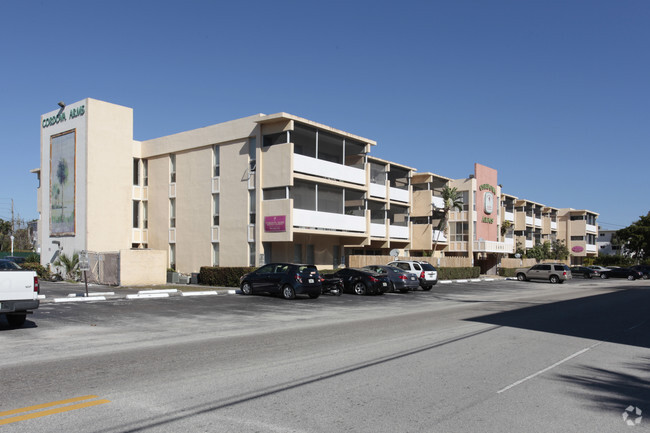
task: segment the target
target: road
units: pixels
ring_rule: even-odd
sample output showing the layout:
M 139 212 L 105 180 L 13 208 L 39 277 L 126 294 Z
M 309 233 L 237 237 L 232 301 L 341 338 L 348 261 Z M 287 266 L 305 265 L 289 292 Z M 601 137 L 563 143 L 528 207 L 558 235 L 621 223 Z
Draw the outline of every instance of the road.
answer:
M 431 291 L 370 297 L 334 296 L 288 301 L 274 297 L 241 295 L 138 300 L 118 300 L 78 304 L 43 304 L 21 329 L 11 330 L 0 320 L 0 339 L 4 357 L 0 371 L 0 429 L 9 432 L 518 432 L 588 432 L 648 431 L 650 427 L 650 285 L 647 281 L 573 280 L 561 285 L 534 282 L 500 281 L 440 284 Z M 53 283 L 42 283 L 42 292 L 55 289 Z

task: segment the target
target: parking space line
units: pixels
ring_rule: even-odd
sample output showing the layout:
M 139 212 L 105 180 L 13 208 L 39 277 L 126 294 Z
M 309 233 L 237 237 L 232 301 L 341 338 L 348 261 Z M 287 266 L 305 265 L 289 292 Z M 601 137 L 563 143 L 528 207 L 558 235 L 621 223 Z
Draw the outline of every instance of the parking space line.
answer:
M 94 406 L 111 402 L 105 399 L 88 401 L 81 403 L 70 405 L 69 404 L 91 399 L 99 398 L 95 395 L 86 395 L 88 396 L 79 397 L 47 403 L 1 412 L 0 417 L 4 417 L 21 413 L 36 411 L 25 415 L 16 416 L 0 420 L 0 425 L 4 425 L 17 422 L 36 418 Z M 53 408 L 48 410 L 42 410 L 40 409 Z M 61 406 L 63 407 L 52 408 L 56 406 Z

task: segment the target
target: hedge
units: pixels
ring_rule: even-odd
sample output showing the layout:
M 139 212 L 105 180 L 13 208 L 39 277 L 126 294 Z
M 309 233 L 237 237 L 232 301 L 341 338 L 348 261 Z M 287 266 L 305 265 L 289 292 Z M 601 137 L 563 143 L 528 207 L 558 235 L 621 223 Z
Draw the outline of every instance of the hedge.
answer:
M 25 262 L 19 265 L 23 269 L 35 271 L 40 279 L 50 280 L 51 276 L 50 271 L 39 263 L 29 262 Z
M 498 274 L 503 277 L 515 277 L 516 275 L 516 269 L 518 268 L 499 268 Z
M 240 277 L 256 269 L 255 267 L 201 267 L 198 278 L 198 283 L 205 285 L 227 287 L 239 287 Z
M 455 279 L 478 278 L 480 275 L 480 267 L 476 266 L 472 267 L 437 268 L 439 280 L 451 280 Z

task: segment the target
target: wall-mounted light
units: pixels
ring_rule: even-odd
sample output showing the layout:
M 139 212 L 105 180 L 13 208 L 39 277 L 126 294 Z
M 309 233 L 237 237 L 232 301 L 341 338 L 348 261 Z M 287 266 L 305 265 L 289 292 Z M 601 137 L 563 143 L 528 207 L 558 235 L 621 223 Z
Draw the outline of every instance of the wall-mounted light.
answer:
M 58 106 L 62 108 L 60 109 L 64 109 L 66 105 L 65 102 L 61 101 L 59 103 L 58 101 Z

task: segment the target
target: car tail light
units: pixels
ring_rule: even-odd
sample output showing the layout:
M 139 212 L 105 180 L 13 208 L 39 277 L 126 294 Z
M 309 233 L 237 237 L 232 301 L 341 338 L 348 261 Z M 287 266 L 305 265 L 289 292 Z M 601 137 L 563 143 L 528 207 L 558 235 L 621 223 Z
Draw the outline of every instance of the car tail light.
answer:
M 34 277 L 34 292 L 40 294 L 40 288 L 39 284 L 38 277 Z
M 400 275 L 399 278 L 399 279 L 403 280 L 407 280 L 408 278 L 408 277 L 404 275 Z
M 372 276 L 369 276 L 369 280 L 372 282 L 378 282 L 379 280 Z
M 295 280 L 299 282 L 299 283 L 303 283 L 301 276 L 299 274 L 295 274 Z
M 325 281 L 325 279 L 321 276 L 319 276 L 319 278 L 321 282 L 321 283 Z
M 566 276 L 567 274 L 567 272 L 565 271 L 563 271 L 563 276 Z
M 420 278 L 423 279 L 425 278 L 425 273 L 423 270 L 420 275 Z

